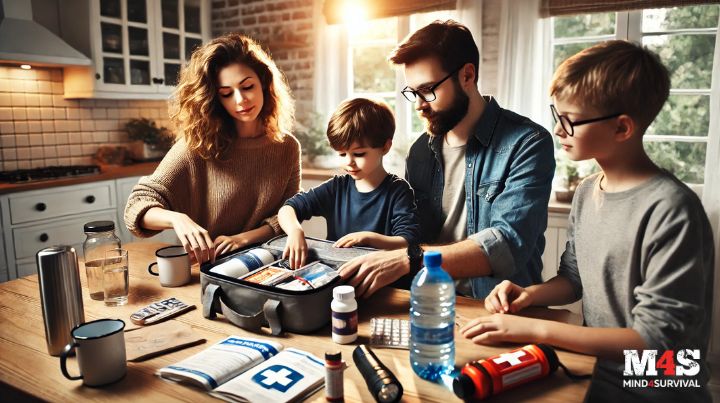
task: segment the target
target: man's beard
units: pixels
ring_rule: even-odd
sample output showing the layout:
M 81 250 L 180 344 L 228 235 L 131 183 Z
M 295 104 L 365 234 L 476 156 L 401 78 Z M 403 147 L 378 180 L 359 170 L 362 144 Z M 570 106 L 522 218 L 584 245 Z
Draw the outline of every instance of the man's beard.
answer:
M 462 90 L 459 85 L 455 84 L 456 94 L 456 98 L 448 109 L 440 111 L 433 111 L 429 107 L 427 112 L 423 112 L 422 115 L 427 132 L 433 136 L 442 136 L 454 128 L 467 114 L 469 105 L 469 98 Z

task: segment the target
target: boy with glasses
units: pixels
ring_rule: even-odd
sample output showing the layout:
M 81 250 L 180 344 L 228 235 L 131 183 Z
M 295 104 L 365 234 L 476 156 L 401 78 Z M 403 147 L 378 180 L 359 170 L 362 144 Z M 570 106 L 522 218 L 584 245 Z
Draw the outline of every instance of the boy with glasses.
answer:
M 595 159 L 603 171 L 586 179 L 576 190 L 571 212 L 566 249 L 562 256 L 557 276 L 540 285 L 525 287 L 506 281 L 497 286 L 486 299 L 485 306 L 493 315 L 474 319 L 461 329 L 461 334 L 477 343 L 518 342 L 547 343 L 566 349 L 597 356 L 598 360 L 586 401 L 708 401 L 706 356 L 711 324 L 714 250 L 711 229 L 702 205 L 695 193 L 670 173 L 656 166 L 644 152 L 642 136 L 669 96 L 669 74 L 655 54 L 637 45 L 622 41 L 609 41 L 584 50 L 563 62 L 555 73 L 550 90 L 555 103 L 550 109 L 556 121 L 555 134 L 572 160 Z M 531 305 L 563 305 L 582 299 L 585 327 L 509 315 Z M 641 379 L 647 381 L 661 378 L 698 382 L 696 387 L 624 387 L 624 381 Z M 639 363 L 648 352 L 643 350 L 657 351 L 657 375 L 637 377 L 632 362 Z M 652 363 L 646 376 L 656 369 Z
M 420 268 L 423 251 L 434 250 L 443 253 L 443 266 L 457 281 L 458 293 L 482 299 L 504 278 L 526 286 L 541 282 L 542 254 L 545 245 L 544 234 L 547 224 L 547 211 L 555 165 L 552 138 L 545 129 L 526 118 L 501 108 L 492 97 L 483 97 L 477 88 L 479 53 L 471 33 L 465 26 L 453 21 L 436 21 L 418 30 L 397 46 L 388 59 L 396 65 L 402 66 L 407 84 L 402 94 L 415 108 L 425 123 L 426 131 L 412 146 L 407 157 L 406 178 L 414 190 L 419 216 L 422 244 L 410 244 L 407 249 L 373 253 L 354 260 L 341 267 L 341 275 L 356 287 L 356 295 L 370 295 L 382 287 L 402 278 L 397 285 L 406 287 Z

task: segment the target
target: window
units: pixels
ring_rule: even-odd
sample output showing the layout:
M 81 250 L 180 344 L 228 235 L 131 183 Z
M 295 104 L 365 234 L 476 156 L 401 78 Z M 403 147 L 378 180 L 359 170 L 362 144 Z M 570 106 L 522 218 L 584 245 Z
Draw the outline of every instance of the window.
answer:
M 387 58 L 392 49 L 409 34 L 437 19 L 444 20 L 454 18 L 454 11 L 438 11 L 427 13 L 415 14 L 411 16 L 393 17 L 361 22 L 345 26 L 348 32 L 345 52 L 348 58 L 347 91 L 348 97 L 367 97 L 381 99 L 388 103 L 395 112 L 397 125 L 393 147 L 395 152 L 393 156 L 397 158 L 404 158 L 409 146 L 424 130 L 423 124 L 415 112 L 413 104 L 405 100 L 399 92 L 405 87 L 404 77 L 402 71 L 393 67 L 387 62 Z
M 672 172 L 679 178 L 689 184 L 703 184 L 709 127 L 710 93 L 714 49 L 720 11 L 720 5 L 700 5 L 626 12 L 579 15 L 553 18 L 553 68 L 557 67 L 563 60 L 581 50 L 598 42 L 610 39 L 624 39 L 641 43 L 658 54 L 670 71 L 671 79 L 671 92 L 668 100 L 644 137 L 648 154 L 658 165 Z

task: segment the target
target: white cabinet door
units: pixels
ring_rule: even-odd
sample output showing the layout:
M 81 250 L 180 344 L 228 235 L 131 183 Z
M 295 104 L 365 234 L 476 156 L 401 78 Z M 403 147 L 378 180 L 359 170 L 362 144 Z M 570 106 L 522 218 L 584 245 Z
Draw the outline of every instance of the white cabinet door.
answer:
M 68 245 L 76 247 L 78 257 L 82 256 L 82 243 L 84 242 L 85 236 L 83 229 L 84 224 L 88 222 L 102 220 L 116 221 L 116 209 L 99 212 L 51 222 L 44 222 L 29 226 L 13 228 L 12 233 L 16 259 L 31 258 L 41 249 L 55 245 Z
M 63 0 L 60 10 L 60 18 L 64 40 L 91 57 L 94 65 L 87 67 L 68 66 L 63 70 L 65 98 L 154 99 L 165 99 L 174 89 L 181 66 L 189 59 L 194 49 L 210 39 L 210 18 L 211 6 L 209 0 Z
M 55 218 L 68 215 L 98 211 L 106 209 L 115 208 L 115 190 L 113 181 L 103 181 L 89 184 L 60 187 L 51 189 L 15 193 L 8 197 L 9 202 L 11 225 L 19 224 Z

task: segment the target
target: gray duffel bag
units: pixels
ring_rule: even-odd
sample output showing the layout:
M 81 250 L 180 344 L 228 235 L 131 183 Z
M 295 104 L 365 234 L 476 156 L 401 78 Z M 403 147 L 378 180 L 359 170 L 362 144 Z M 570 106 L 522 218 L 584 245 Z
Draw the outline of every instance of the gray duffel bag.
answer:
M 203 316 L 209 319 L 215 319 L 218 313 L 237 326 L 257 333 L 263 327 L 269 327 L 272 335 L 279 335 L 284 331 L 296 333 L 310 333 L 318 330 L 328 324 L 331 316 L 330 305 L 333 298 L 332 291 L 334 287 L 341 284 L 342 279 L 338 277 L 326 284 L 314 289 L 294 291 L 250 282 L 209 271 L 214 267 L 234 257 L 258 246 L 253 246 L 236 251 L 217 260 L 214 264 L 206 263 L 202 265 L 200 274 L 202 294 Z M 371 248 L 332 248 L 333 242 L 306 237 L 309 248 L 307 262 L 319 261 L 337 270 L 341 265 L 355 257 L 372 252 Z M 274 255 L 276 259 L 280 258 L 286 242 L 286 236 L 282 235 L 268 241 L 260 246 Z

